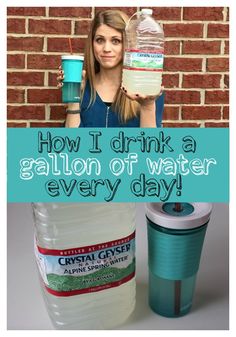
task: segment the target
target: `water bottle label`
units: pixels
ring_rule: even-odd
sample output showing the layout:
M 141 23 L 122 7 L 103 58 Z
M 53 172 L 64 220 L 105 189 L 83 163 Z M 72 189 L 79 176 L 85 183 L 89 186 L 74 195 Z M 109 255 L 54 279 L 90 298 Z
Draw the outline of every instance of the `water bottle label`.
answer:
M 46 249 L 39 247 L 35 242 L 35 249 L 36 259 L 41 276 L 48 292 L 56 296 L 71 296 L 86 293 L 95 292 L 110 288 L 119 286 L 133 278 L 135 274 L 135 232 L 127 237 L 112 241 L 89 246 L 63 250 Z
M 144 51 L 134 50 L 127 50 L 125 51 L 124 60 L 124 69 L 133 70 L 157 71 L 162 71 L 163 69 L 163 65 L 164 57 L 163 52 Z

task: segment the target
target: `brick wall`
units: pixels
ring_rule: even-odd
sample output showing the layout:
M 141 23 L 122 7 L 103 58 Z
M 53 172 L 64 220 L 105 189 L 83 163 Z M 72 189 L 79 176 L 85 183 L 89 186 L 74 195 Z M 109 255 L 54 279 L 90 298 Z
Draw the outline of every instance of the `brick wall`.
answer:
M 153 7 L 155 18 L 163 24 L 166 40 L 165 46 L 164 83 L 166 94 L 164 117 L 164 126 L 171 127 L 228 127 L 229 115 L 229 9 L 225 7 Z M 7 65 L 8 69 L 7 76 L 8 86 L 7 91 L 8 105 L 7 109 L 8 127 L 61 127 L 65 119 L 65 107 L 61 102 L 61 92 L 56 87 L 56 76 L 61 54 L 69 52 L 68 37 L 72 37 L 73 51 L 82 55 L 90 23 L 96 11 L 102 8 L 82 7 L 75 8 L 67 7 L 62 8 L 52 7 L 7 7 L 7 31 L 8 35 L 7 44 Z M 135 7 L 122 7 L 127 14 L 131 15 L 139 8 Z

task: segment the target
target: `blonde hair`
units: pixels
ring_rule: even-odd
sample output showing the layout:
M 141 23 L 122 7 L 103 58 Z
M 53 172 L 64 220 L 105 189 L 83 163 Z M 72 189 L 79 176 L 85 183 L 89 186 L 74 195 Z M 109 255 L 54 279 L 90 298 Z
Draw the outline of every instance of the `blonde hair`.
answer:
M 90 99 L 89 106 L 93 104 L 96 98 L 95 81 L 95 76 L 100 70 L 100 66 L 97 60 L 95 59 L 93 49 L 93 40 L 97 30 L 100 25 L 104 24 L 118 31 L 122 34 L 123 48 L 124 53 L 125 27 L 128 20 L 128 16 L 121 11 L 117 10 L 106 10 L 97 13 L 93 19 L 90 31 L 88 37 L 85 49 L 85 60 L 86 80 L 89 80 L 90 85 L 91 89 L 91 95 Z M 137 116 L 139 112 L 139 104 L 136 102 L 129 99 L 119 88 L 116 93 L 115 98 L 112 104 L 112 109 L 118 113 L 122 122 L 125 122 L 133 117 Z

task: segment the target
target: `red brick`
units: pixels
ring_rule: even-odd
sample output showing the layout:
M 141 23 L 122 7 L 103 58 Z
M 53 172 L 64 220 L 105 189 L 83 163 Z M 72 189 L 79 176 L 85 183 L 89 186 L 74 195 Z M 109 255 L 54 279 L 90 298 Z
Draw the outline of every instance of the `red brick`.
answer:
M 224 82 L 225 88 L 229 88 L 229 75 L 224 75 Z
M 7 57 L 7 68 L 12 68 L 21 69 L 25 67 L 25 55 L 23 54 L 8 54 Z
M 176 55 L 180 54 L 180 41 L 165 41 L 165 48 L 164 46 L 165 51 L 165 55 Z
M 30 54 L 32 55 L 28 55 L 27 62 L 27 68 L 30 69 L 58 69 L 58 68 L 61 63 L 61 56 L 59 55 L 49 55 L 45 54 L 41 55 L 35 54 Z
M 193 24 L 189 23 L 175 23 L 171 24 L 164 24 L 164 28 L 163 26 L 164 32 L 166 37 L 203 37 L 203 24 L 199 24 L 197 23 Z
M 181 7 L 149 7 L 153 9 L 153 16 L 156 20 L 160 21 L 158 20 L 176 21 L 181 20 Z M 145 6 L 144 8 L 146 8 Z
M 229 41 L 225 41 L 224 55 L 225 54 L 229 54 Z
M 227 122 L 206 122 L 205 125 L 205 127 L 215 127 L 220 128 L 218 127 L 227 128 L 229 127 L 229 123 Z
M 58 38 L 54 37 L 56 38 L 48 38 L 48 43 L 47 50 L 50 52 L 59 52 L 68 53 L 70 52 L 69 41 L 68 43 L 68 38 Z M 72 45 L 72 49 L 74 53 L 83 53 L 85 48 L 86 38 L 73 38 L 71 39 Z
M 183 41 L 183 54 L 218 54 L 220 53 L 220 49 L 221 41 Z
M 49 16 L 52 17 L 67 17 L 72 18 L 70 17 L 83 18 L 91 18 L 92 8 L 93 7 L 50 7 L 49 10 Z
M 168 88 L 172 88 L 179 87 L 179 74 L 163 74 L 163 83 L 162 83 L 164 87 Z
M 13 18 L 8 18 L 7 21 L 7 33 L 25 33 L 25 19 Z
M 12 122 L 8 122 L 7 125 L 8 128 L 14 128 L 12 127 L 19 128 L 26 128 L 27 127 L 27 123 L 22 123 Z
M 173 123 L 167 122 L 166 124 L 164 121 L 163 125 L 164 129 L 165 127 L 172 128 L 177 128 L 175 127 L 186 128 L 199 127 L 202 125 L 199 123 L 188 123 L 190 122 L 180 123 L 181 122 L 175 123 L 177 122 Z
M 179 107 L 173 106 L 166 106 L 164 107 L 163 120 L 178 120 L 179 118 Z
M 41 106 L 37 105 L 38 106 L 32 105 L 22 105 L 20 106 L 8 106 L 7 109 L 7 113 L 8 119 L 14 119 L 18 120 L 23 119 L 23 120 L 34 119 L 42 120 L 45 119 L 45 106 Z
M 36 51 L 38 52 L 43 51 L 43 38 L 41 37 L 8 37 L 7 40 L 7 50 L 11 51 L 15 50 L 20 51 Z
M 32 34 L 71 34 L 71 21 L 67 20 L 63 20 L 43 19 L 38 20 L 34 19 L 30 19 L 29 22 L 29 33 Z
M 7 7 L 7 15 L 11 16 L 45 16 L 46 12 L 46 8 L 44 7 Z
M 229 7 L 226 7 L 227 13 L 226 21 L 229 21 L 230 9 Z
M 41 128 L 43 127 L 48 128 L 52 127 L 50 128 L 57 127 L 63 127 L 64 125 L 64 121 L 63 123 L 61 122 L 30 122 L 30 127 L 35 128 L 33 127 L 37 128 Z
M 221 107 L 219 106 L 183 106 L 182 109 L 182 118 L 185 119 L 189 120 L 190 119 L 201 119 L 199 120 L 206 119 L 220 119 L 221 117 Z
M 24 101 L 25 90 L 21 89 L 7 89 L 7 102 L 10 103 L 23 103 Z
M 9 86 L 19 85 L 20 86 L 43 86 L 44 84 L 44 73 L 42 72 L 8 72 L 7 77 L 7 82 Z
M 51 106 L 50 109 L 50 119 L 53 120 L 65 120 L 66 116 L 66 110 L 65 106 Z
M 57 89 L 28 89 L 28 102 L 31 103 L 57 103 L 61 102 L 61 91 Z
M 229 119 L 229 106 L 224 106 L 223 109 L 223 119 Z
M 190 74 L 186 75 L 183 75 L 183 82 L 182 87 L 185 88 L 219 88 L 220 86 L 221 75 L 216 74 L 218 75 L 201 74 Z
M 207 37 L 212 38 L 229 38 L 229 25 L 227 24 L 216 24 L 210 23 L 209 22 L 208 27 Z
M 183 19 L 193 21 L 193 20 L 202 21 L 206 20 L 207 21 L 222 21 L 223 19 L 223 7 L 185 7 L 183 10 Z
M 220 58 L 208 58 L 207 61 L 206 67 L 207 71 L 218 72 L 228 72 L 229 70 L 229 58 L 222 58 L 218 57 Z
M 91 25 L 91 21 L 89 20 L 85 20 L 81 21 L 76 21 L 75 24 L 75 30 L 74 34 L 77 35 L 88 35 L 88 34 L 90 30 Z
M 132 15 L 137 11 L 137 7 L 95 7 L 95 13 L 106 10 L 111 9 L 116 10 L 120 10 L 125 13 L 130 17 Z
M 221 90 L 207 91 L 206 89 L 205 96 L 205 103 L 208 104 L 229 104 L 229 91 L 227 90 Z
M 200 102 L 200 92 L 196 91 L 175 90 L 167 91 L 166 89 L 165 94 L 165 103 L 168 104 L 199 104 Z
M 192 72 L 201 71 L 202 69 L 202 58 L 195 58 L 177 57 L 166 57 L 164 61 L 164 70 L 167 71 L 187 71 Z
M 48 81 L 48 85 L 51 86 L 57 86 L 57 75 L 58 77 L 57 73 L 53 73 L 49 72 Z

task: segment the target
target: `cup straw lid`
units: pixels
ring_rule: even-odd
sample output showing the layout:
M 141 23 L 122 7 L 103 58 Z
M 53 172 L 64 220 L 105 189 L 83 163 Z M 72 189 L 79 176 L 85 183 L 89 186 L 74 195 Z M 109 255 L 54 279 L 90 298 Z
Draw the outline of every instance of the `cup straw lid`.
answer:
M 76 55 L 64 55 L 60 57 L 62 58 L 60 59 L 65 60 L 79 60 L 83 61 L 84 60 L 84 56 Z
M 181 216 L 176 216 L 169 214 L 163 210 L 164 203 L 146 203 L 146 214 L 147 218 L 153 222 L 153 223 L 166 228 L 179 229 L 188 229 L 195 228 L 201 226 L 206 223 L 209 219 L 211 214 L 212 208 L 212 203 L 199 203 L 190 203 L 194 209 L 192 213 L 187 215 Z

